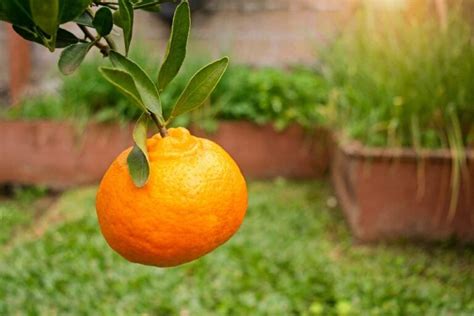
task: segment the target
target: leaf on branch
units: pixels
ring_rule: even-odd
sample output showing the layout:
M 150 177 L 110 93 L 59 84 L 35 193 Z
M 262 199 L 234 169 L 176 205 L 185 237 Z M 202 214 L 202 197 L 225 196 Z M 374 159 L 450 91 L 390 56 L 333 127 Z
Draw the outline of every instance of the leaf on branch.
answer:
M 62 24 L 73 20 L 77 18 L 83 14 L 87 8 L 92 2 L 92 0 L 73 0 L 75 1 L 67 0 L 59 0 L 60 14 L 60 24 Z
M 136 144 L 142 151 L 147 158 L 148 160 L 148 154 L 146 141 L 147 139 L 147 134 L 148 126 L 150 119 L 149 115 L 147 113 L 143 113 L 138 120 L 134 128 L 133 135 L 133 139 Z
M 34 28 L 35 24 L 31 15 L 28 1 L 4 0 L 0 0 L 1 14 L 5 17 L 7 21 L 15 25 L 23 27 Z
M 133 5 L 134 9 L 141 9 L 154 12 L 158 12 L 160 9 L 160 4 L 167 2 L 171 2 L 175 3 L 179 1 L 180 0 L 132 0 Z
M 73 73 L 80 65 L 84 59 L 90 49 L 93 45 L 92 41 L 87 43 L 80 43 L 71 45 L 67 47 L 62 51 L 58 62 L 58 66 L 60 70 L 64 75 L 68 75 Z
M 165 89 L 169 82 L 173 80 L 178 73 L 184 61 L 186 54 L 187 44 L 191 23 L 189 2 L 185 1 L 180 4 L 177 8 L 174 15 L 170 39 L 168 43 L 166 55 L 158 76 L 158 86 L 160 92 Z
M 85 12 L 79 16 L 72 21 L 76 23 L 78 23 L 77 24 L 89 27 L 93 27 L 93 19 L 89 13 Z
M 64 48 L 72 44 L 79 42 L 79 39 L 72 33 L 68 31 L 61 28 L 59 28 L 57 32 L 56 41 L 55 46 L 56 44 L 56 48 Z
M 116 68 L 104 67 L 100 67 L 99 69 L 104 78 L 116 87 L 123 94 L 127 97 L 136 105 L 146 112 L 147 110 L 142 101 L 139 93 L 137 89 L 134 81 L 131 75 L 127 72 Z
M 67 40 L 58 45 L 55 43 L 60 32 L 59 25 L 68 22 L 81 15 L 92 2 L 92 0 L 77 0 L 73 1 L 67 0 L 0 0 L 0 20 L 6 20 L 15 26 L 17 32 L 26 39 L 39 43 L 47 47 L 52 51 L 57 47 L 63 47 L 66 43 L 71 44 L 72 40 L 70 35 Z M 64 31 L 61 31 L 64 39 Z
M 119 7 L 121 26 L 123 30 L 126 55 L 128 55 L 130 44 L 132 38 L 134 17 L 133 6 L 130 0 L 119 0 Z
M 137 187 L 141 187 L 145 185 L 148 179 L 150 170 L 148 157 L 147 144 L 147 132 L 149 120 L 149 116 L 147 113 L 143 113 L 136 123 L 133 133 L 133 137 L 135 144 L 127 159 L 129 170 L 130 175 L 134 183 Z
M 145 155 L 140 148 L 136 144 L 133 148 L 127 158 L 127 162 L 129 170 L 129 173 L 135 186 L 139 187 L 139 188 L 143 187 L 146 183 L 148 179 L 149 175 L 149 165 Z
M 12 27 L 14 31 L 18 34 L 23 38 L 29 41 L 35 42 L 43 45 L 43 42 L 41 38 L 38 34 L 31 30 L 25 27 L 17 26 L 18 25 L 13 25 Z
M 229 57 L 225 57 L 207 65 L 200 70 L 193 76 L 180 96 L 171 113 L 169 120 L 179 115 L 195 109 L 202 105 L 204 102 L 210 95 L 217 85 L 225 71 L 229 62 Z
M 72 33 L 61 28 L 59 28 L 57 34 L 55 46 L 57 48 L 63 48 L 76 43 L 80 40 Z M 34 31 L 24 27 L 13 25 L 13 30 L 23 38 L 29 41 L 44 45 L 42 38 L 42 36 L 38 34 Z
M 113 12 L 113 23 L 117 26 L 121 28 L 123 28 L 120 12 L 119 10 L 115 10 L 117 11 Z
M 136 88 L 145 107 L 151 112 L 157 115 L 159 120 L 163 123 L 162 112 L 159 95 L 157 88 L 150 77 L 146 73 L 143 69 L 134 62 L 126 57 L 112 50 L 109 57 L 115 68 L 122 70 L 126 72 L 133 78 Z
M 34 22 L 46 33 L 52 38 L 54 39 L 59 23 L 59 0 L 29 0 L 31 14 Z
M 5 21 L 9 22 L 9 19 L 6 13 L 4 8 L 3 7 L 3 2 L 0 2 L 0 21 Z
M 113 27 L 113 20 L 112 11 L 106 7 L 101 7 L 96 13 L 92 22 L 93 25 L 99 35 L 104 36 L 108 35 L 111 31 Z

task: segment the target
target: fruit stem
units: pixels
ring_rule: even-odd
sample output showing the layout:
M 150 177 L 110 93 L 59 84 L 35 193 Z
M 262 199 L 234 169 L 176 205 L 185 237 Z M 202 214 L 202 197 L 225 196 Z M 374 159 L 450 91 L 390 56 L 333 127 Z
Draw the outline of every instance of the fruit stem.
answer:
M 164 124 L 160 123 L 159 119 L 158 118 L 155 113 L 149 112 L 150 115 L 153 121 L 157 127 L 160 134 L 163 138 L 168 136 L 168 133 L 166 128 Z
M 162 126 L 159 130 L 159 132 L 161 136 L 162 138 L 163 136 L 163 138 L 168 136 L 168 133 L 166 127 Z

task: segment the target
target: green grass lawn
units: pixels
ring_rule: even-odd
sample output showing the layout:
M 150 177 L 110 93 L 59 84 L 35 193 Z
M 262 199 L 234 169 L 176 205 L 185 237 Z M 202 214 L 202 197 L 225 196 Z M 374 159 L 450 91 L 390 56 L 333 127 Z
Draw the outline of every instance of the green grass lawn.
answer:
M 34 218 L 39 212 L 41 208 L 41 204 L 45 204 L 45 200 L 41 201 L 44 203 L 37 203 L 42 196 L 46 194 L 46 190 L 44 188 L 34 187 L 32 188 L 15 188 L 9 193 L 11 197 L 4 196 L 0 196 L 0 249 L 12 239 L 17 234 L 21 232 L 21 228 L 31 224 Z
M 26 211 L 21 208 L 22 204 L 15 201 L 0 202 L 0 245 L 6 244 L 14 235 L 16 231 L 18 231 L 21 226 L 29 224 L 32 220 L 33 216 L 33 212 Z
M 44 216 L 48 221 L 24 226 L 27 220 L 1 220 L 0 256 L 0 315 L 203 315 L 474 315 L 474 249 L 440 244 L 427 246 L 403 244 L 371 246 L 354 245 L 339 209 L 329 209 L 327 201 L 331 196 L 328 184 L 324 182 L 293 183 L 281 181 L 255 182 L 249 184 L 250 200 L 248 214 L 242 227 L 235 237 L 214 252 L 197 261 L 176 268 L 162 269 L 128 263 L 109 248 L 100 234 L 94 208 L 95 188 L 78 189 L 65 193 Z M 21 224 L 22 234 L 7 235 Z M 29 211 L 19 208 L 11 208 L 9 212 L 17 213 Z M 34 235 L 35 225 L 41 225 L 42 229 Z M 5 202 L 0 202 L 0 211 Z

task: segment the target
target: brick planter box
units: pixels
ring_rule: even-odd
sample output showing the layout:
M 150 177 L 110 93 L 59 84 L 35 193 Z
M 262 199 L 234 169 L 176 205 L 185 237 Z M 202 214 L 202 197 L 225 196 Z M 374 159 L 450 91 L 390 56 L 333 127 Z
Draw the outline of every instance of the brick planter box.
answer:
M 9 183 L 42 184 L 59 189 L 76 185 L 95 183 L 99 181 L 110 164 L 119 153 L 132 144 L 131 134 L 132 126 L 121 126 L 114 124 L 97 124 L 91 123 L 82 128 L 67 122 L 37 121 L 0 121 L 0 183 Z M 207 136 L 223 146 L 235 159 L 246 176 L 258 178 L 280 176 L 303 178 L 322 175 L 328 167 L 328 157 L 326 143 L 326 133 L 322 131 L 316 133 L 315 137 L 304 132 L 301 128 L 294 126 L 281 133 L 276 132 L 269 126 L 260 127 L 246 122 L 222 122 L 217 132 Z M 194 129 L 195 134 L 203 136 L 204 132 Z
M 413 150 L 369 149 L 357 144 L 336 146 L 331 166 L 332 181 L 340 204 L 357 239 L 368 242 L 403 238 L 429 240 L 439 240 L 454 237 L 462 241 L 474 241 L 474 151 L 468 151 L 467 167 L 462 174 L 457 205 L 454 215 L 450 219 L 449 212 L 452 195 L 451 176 L 452 159 L 449 150 L 424 151 L 422 160 Z
M 43 184 L 56 188 L 63 188 L 75 185 L 87 184 L 97 182 L 103 175 L 108 166 L 119 153 L 132 143 L 131 138 L 131 127 L 121 127 L 117 125 L 90 124 L 82 128 L 66 122 L 40 121 L 0 121 L 0 178 L 0 183 L 9 182 L 31 184 Z

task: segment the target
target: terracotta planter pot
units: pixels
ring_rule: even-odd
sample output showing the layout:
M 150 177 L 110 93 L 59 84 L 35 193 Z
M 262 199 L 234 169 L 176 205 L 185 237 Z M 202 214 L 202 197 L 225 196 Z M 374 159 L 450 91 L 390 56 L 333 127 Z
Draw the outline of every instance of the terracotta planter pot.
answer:
M 271 125 L 259 126 L 255 124 L 243 121 L 224 121 L 219 123 L 217 132 L 208 134 L 197 128 L 192 128 L 193 134 L 211 139 L 222 146 L 237 162 L 245 175 L 257 178 L 270 178 L 278 176 L 293 178 L 309 178 L 322 176 L 328 170 L 329 166 L 328 134 L 326 130 L 320 129 L 311 133 L 305 132 L 303 128 L 293 125 L 281 132 L 275 131 Z
M 126 148 L 132 145 L 131 126 L 121 127 L 115 124 L 89 124 L 82 129 L 66 122 L 38 121 L 0 121 L 0 183 L 8 183 L 42 184 L 56 188 L 64 188 L 76 185 L 95 183 L 99 181 L 110 164 L 117 155 Z M 318 131 L 315 137 L 305 133 L 301 128 L 294 126 L 281 133 L 276 132 L 269 126 L 261 127 L 245 122 L 222 122 L 217 133 L 207 136 L 223 146 L 234 157 L 246 176 L 259 178 L 279 176 L 296 177 L 310 177 L 323 174 L 328 166 L 328 156 L 326 144 L 326 132 Z M 194 129 L 197 135 L 204 136 L 204 132 Z
M 97 182 L 118 153 L 132 144 L 130 127 L 121 127 L 117 125 L 91 124 L 82 129 L 66 122 L 38 121 L 1 121 L 0 126 L 0 183 L 8 182 L 34 184 L 43 184 L 56 188 L 63 188 L 71 186 Z
M 362 241 L 375 241 L 405 238 L 431 240 L 445 239 L 453 236 L 462 241 L 474 241 L 474 152 L 468 152 L 467 165 L 461 176 L 456 208 L 450 214 L 450 204 L 452 200 L 452 189 L 451 180 L 452 158 L 449 150 L 424 151 L 421 159 L 413 150 L 391 150 L 369 149 L 359 145 L 340 145 L 335 149 L 331 167 L 332 181 L 338 198 L 356 238 Z

